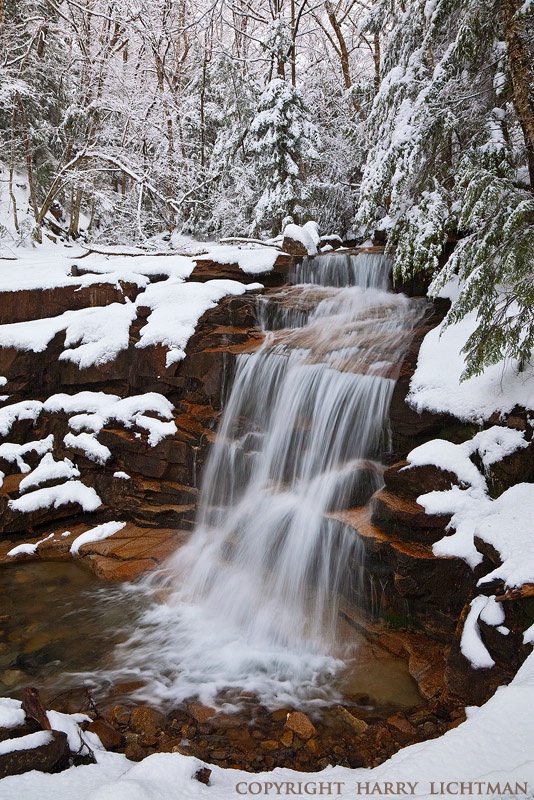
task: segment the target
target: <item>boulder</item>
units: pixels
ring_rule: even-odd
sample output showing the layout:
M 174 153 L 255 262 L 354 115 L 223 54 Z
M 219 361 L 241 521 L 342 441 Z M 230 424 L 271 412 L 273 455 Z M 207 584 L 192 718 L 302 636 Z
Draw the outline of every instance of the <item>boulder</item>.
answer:
M 16 749 L 0 755 L 0 778 L 12 775 L 17 775 L 34 770 L 45 772 L 57 771 L 62 766 L 67 767 L 69 752 L 67 734 L 61 731 L 48 731 L 43 733 L 43 737 L 48 741 L 37 746 L 26 749 Z M 12 740 L 14 748 L 23 744 L 23 740 L 18 741 Z

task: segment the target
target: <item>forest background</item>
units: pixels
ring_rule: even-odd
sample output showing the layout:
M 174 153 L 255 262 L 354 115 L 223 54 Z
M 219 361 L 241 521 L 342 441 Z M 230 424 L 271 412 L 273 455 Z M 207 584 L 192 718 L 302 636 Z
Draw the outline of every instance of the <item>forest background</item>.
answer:
M 419 271 L 431 278 L 430 295 L 458 275 L 460 291 L 447 320 L 453 322 L 476 309 L 479 323 L 466 345 L 467 377 L 504 358 L 514 358 L 520 371 L 528 368 L 534 341 L 534 0 L 162 0 L 0 0 L 0 187 L 5 215 L 0 221 L 0 236 L 15 246 L 40 241 L 53 216 L 68 238 L 155 247 L 178 232 L 199 237 L 276 235 L 290 216 L 298 223 L 314 218 L 322 231 L 351 238 L 383 236 L 393 257 L 395 277 L 406 280 Z M 455 244 L 451 258 L 442 258 L 447 244 Z

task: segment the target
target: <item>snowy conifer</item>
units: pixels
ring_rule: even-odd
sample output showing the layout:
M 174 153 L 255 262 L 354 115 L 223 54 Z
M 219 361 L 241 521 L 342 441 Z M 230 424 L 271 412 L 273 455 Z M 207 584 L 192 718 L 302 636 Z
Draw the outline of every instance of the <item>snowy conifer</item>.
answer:
M 305 163 L 316 158 L 320 142 L 316 127 L 310 122 L 309 115 L 301 95 L 295 87 L 280 78 L 274 78 L 268 85 L 259 102 L 257 112 L 250 127 L 249 147 L 257 156 L 257 172 L 262 193 L 254 211 L 258 224 L 268 225 L 275 233 L 279 232 L 282 220 L 287 214 L 297 218 L 304 210 L 303 204 L 308 196 L 304 177 Z
M 379 3 L 369 25 L 390 21 L 392 28 L 382 67 L 383 79 L 368 122 L 369 151 L 363 177 L 358 221 L 368 233 L 377 228 L 388 231 L 388 248 L 394 256 L 395 276 L 405 278 L 422 269 L 435 273 L 432 291 L 437 291 L 454 272 L 462 278 L 460 298 L 451 310 L 449 321 L 456 320 L 473 308 L 479 308 L 479 327 L 467 344 L 468 376 L 508 355 L 526 363 L 534 341 L 534 320 L 531 310 L 534 297 L 534 210 L 529 170 L 534 139 L 529 136 L 530 110 L 522 94 L 532 72 L 532 57 L 527 48 L 533 22 L 518 18 L 519 0 L 474 0 L 407 0 L 402 11 L 386 14 L 389 3 Z M 452 260 L 440 271 L 439 260 L 445 242 L 451 234 L 460 238 Z M 516 4 L 515 16 L 506 17 L 506 7 Z

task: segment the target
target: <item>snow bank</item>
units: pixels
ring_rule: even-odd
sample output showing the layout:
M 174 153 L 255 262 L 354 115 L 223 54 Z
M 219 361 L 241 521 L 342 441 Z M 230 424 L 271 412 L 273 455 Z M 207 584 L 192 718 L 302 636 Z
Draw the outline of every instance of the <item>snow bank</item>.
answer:
M 421 346 L 416 370 L 412 378 L 407 401 L 419 412 L 426 410 L 441 413 L 448 413 L 462 420 L 482 423 L 495 413 L 509 413 L 516 404 L 534 410 L 534 365 L 529 365 L 523 372 L 518 372 L 518 363 L 512 360 L 487 367 L 482 374 L 460 382 L 460 377 L 465 368 L 465 360 L 461 351 L 477 324 L 475 311 L 458 323 L 445 328 L 442 324 L 427 334 Z
M 39 731 L 34 733 L 28 734 L 18 738 L 10 739 L 0 742 L 0 755 L 4 755 L 13 752 L 23 750 L 29 750 L 49 744 L 53 738 L 51 731 Z
M 83 369 L 104 364 L 116 359 L 119 353 L 127 348 L 129 343 L 129 329 L 137 314 L 137 307 L 129 301 L 123 304 L 115 303 L 102 307 L 84 309 L 74 312 L 67 312 L 75 315 L 65 329 L 65 350 L 59 355 L 59 360 L 67 360 L 76 364 L 79 369 Z
M 34 423 L 39 416 L 42 408 L 42 403 L 38 401 L 27 400 L 13 404 L 0 409 L 0 435 L 5 437 L 9 433 L 14 423 L 19 420 L 30 420 Z
M 9 463 L 15 463 L 20 473 L 29 473 L 31 470 L 30 466 L 24 461 L 24 456 L 31 452 L 42 456 L 53 449 L 54 437 L 51 433 L 46 439 L 26 443 L 21 445 L 15 443 L 7 442 L 0 445 L 0 457 Z
M 56 462 L 51 452 L 47 452 L 43 457 L 37 467 L 26 477 L 22 479 L 19 485 L 19 491 L 21 494 L 30 489 L 36 488 L 41 484 L 51 480 L 71 480 L 69 479 L 80 477 L 80 472 L 67 457 L 62 461 Z
M 70 416 L 69 427 L 79 434 L 67 434 L 64 440 L 66 446 L 83 450 L 87 456 L 98 463 L 105 463 L 111 455 L 109 449 L 98 442 L 96 436 L 106 424 L 117 422 L 129 429 L 135 426 L 149 433 L 148 440 L 149 446 L 154 446 L 165 437 L 173 435 L 177 429 L 173 419 L 173 404 L 161 394 L 153 392 L 122 398 L 116 395 L 99 392 L 84 391 L 71 395 L 61 393 L 51 396 L 43 405 L 44 410 L 53 413 L 63 412 Z M 163 419 L 157 419 L 149 414 L 154 414 Z
M 112 454 L 108 447 L 101 444 L 96 438 L 95 434 L 83 432 L 79 434 L 74 434 L 70 433 L 65 436 L 63 440 L 66 447 L 72 449 L 83 452 L 84 456 L 98 464 L 103 465 L 111 458 Z
M 0 697 L 0 728 L 11 728 L 23 725 L 25 721 L 25 712 L 22 710 L 20 701 L 10 698 L 4 697 Z

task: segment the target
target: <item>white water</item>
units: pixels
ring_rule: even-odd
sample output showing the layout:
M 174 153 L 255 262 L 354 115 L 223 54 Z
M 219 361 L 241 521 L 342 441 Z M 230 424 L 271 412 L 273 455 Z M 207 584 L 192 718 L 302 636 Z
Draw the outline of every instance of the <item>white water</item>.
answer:
M 381 484 L 380 452 L 387 448 L 387 413 L 400 361 L 421 308 L 404 297 L 386 292 L 387 266 L 383 257 L 366 255 L 351 259 L 317 258 L 300 273 L 322 284 L 337 283 L 336 263 L 343 263 L 343 280 L 361 284 L 341 289 L 328 286 L 301 286 L 279 292 L 269 305 L 276 306 L 275 328 L 257 354 L 240 357 L 234 383 L 202 481 L 201 504 L 196 529 L 190 540 L 157 575 L 153 575 L 142 585 L 142 592 L 156 592 L 159 599 L 144 616 L 139 627 L 121 653 L 121 661 L 147 681 L 146 698 L 177 702 L 195 695 L 208 704 L 220 691 L 233 700 L 243 691 L 253 692 L 269 705 L 329 701 L 335 696 L 335 674 L 343 667 L 344 646 L 337 638 L 337 597 L 358 572 L 361 559 L 358 539 L 324 517 L 329 510 L 363 504 Z

